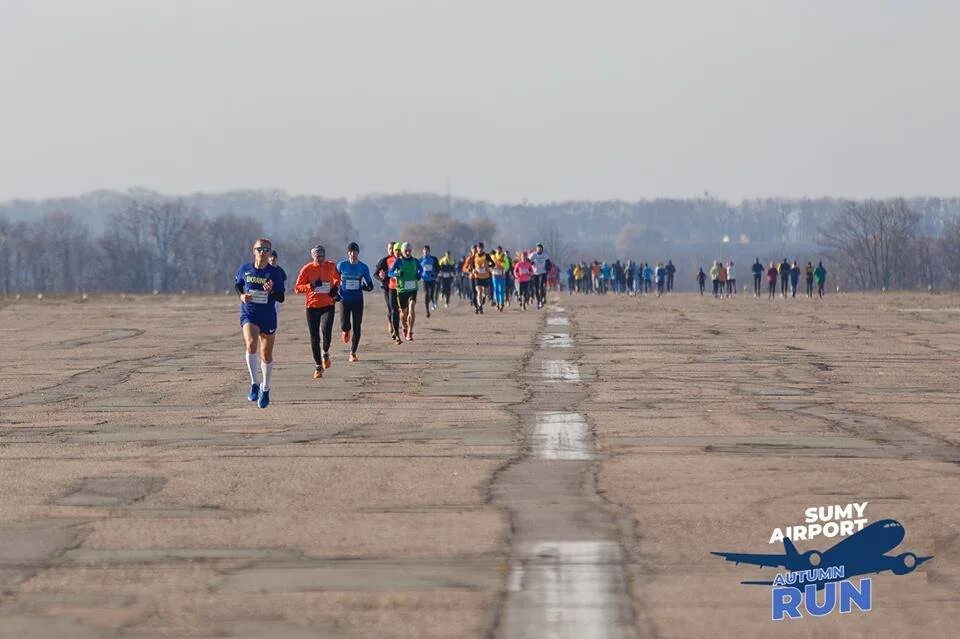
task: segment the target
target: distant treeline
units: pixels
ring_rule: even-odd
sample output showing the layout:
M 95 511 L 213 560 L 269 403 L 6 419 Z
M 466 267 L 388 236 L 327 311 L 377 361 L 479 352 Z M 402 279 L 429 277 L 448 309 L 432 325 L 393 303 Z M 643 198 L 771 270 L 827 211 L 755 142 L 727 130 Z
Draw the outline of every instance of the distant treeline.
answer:
M 633 260 L 652 262 L 671 260 L 678 266 L 678 289 L 692 290 L 697 267 L 718 259 L 735 260 L 744 266 L 755 260 L 826 261 L 831 282 L 849 289 L 960 287 L 960 199 L 920 198 L 874 202 L 851 202 L 833 198 L 745 200 L 736 206 L 712 197 L 658 200 L 501 204 L 430 194 L 371 195 L 347 200 L 260 190 L 170 197 L 142 189 L 125 192 L 101 191 L 76 197 L 34 201 L 11 201 L 0 204 L 0 294 L 28 292 L 221 292 L 228 289 L 236 268 L 249 257 L 251 242 L 259 236 L 271 237 L 288 272 L 309 260 L 309 246 L 323 242 L 332 258 L 342 255 L 347 241 L 360 241 L 365 261 L 375 261 L 387 241 L 401 239 L 461 254 L 477 240 L 515 250 L 543 242 L 558 264 L 582 260 Z

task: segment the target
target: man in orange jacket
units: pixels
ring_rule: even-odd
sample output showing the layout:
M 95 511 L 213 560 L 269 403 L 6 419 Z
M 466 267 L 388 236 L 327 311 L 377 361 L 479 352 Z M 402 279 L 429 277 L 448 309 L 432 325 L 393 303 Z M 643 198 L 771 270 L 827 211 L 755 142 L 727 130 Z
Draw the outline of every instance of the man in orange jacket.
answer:
M 331 341 L 336 302 L 339 298 L 338 292 L 340 281 L 340 275 L 334 262 L 326 260 L 325 248 L 319 244 L 311 250 L 312 261 L 301 268 L 294 288 L 295 292 L 306 295 L 306 316 L 312 351 L 316 366 L 313 378 L 318 379 L 322 378 L 324 369 L 331 366 L 329 351 Z M 322 329 L 322 351 L 320 338 Z

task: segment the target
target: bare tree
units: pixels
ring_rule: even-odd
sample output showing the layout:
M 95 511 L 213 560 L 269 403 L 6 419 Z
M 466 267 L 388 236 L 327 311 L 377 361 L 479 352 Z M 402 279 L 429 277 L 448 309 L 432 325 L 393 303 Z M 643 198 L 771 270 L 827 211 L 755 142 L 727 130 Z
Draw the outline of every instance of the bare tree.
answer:
M 664 240 L 662 233 L 654 228 L 650 228 L 642 224 L 628 224 L 622 228 L 615 242 L 615 246 L 618 256 L 629 259 L 639 257 L 645 257 L 649 260 L 648 253 L 656 253 L 657 248 L 661 248 Z
M 91 254 L 92 245 L 87 227 L 68 214 L 59 211 L 45 215 L 25 227 L 25 232 L 18 242 L 23 251 L 15 254 L 17 266 L 29 280 L 28 288 L 43 293 L 78 292 L 86 288 L 87 278 L 97 257 Z
M 233 278 L 238 267 L 249 260 L 251 247 L 256 239 L 265 235 L 261 223 L 253 217 L 224 214 L 207 221 L 202 229 L 203 247 L 194 252 L 197 257 L 203 260 L 203 266 L 197 271 L 199 288 L 211 292 L 217 292 L 232 288 Z
M 15 239 L 13 235 L 14 225 L 10 223 L 6 216 L 0 215 L 0 293 L 6 296 L 14 292 L 14 268 L 13 253 L 11 249 L 14 245 Z
M 416 222 L 405 225 L 401 231 L 401 236 L 416 246 L 427 244 L 437 253 L 448 250 L 456 254 L 464 254 L 471 245 L 479 241 L 489 246 L 496 232 L 496 223 L 485 217 L 467 222 L 455 219 L 447 213 L 428 213 L 425 222 Z
M 550 256 L 551 261 L 560 268 L 562 272 L 572 257 L 573 247 L 571 243 L 564 241 L 562 233 L 558 224 L 554 222 L 550 222 L 543 228 L 541 241 L 544 245 L 544 249 Z
M 360 242 L 359 234 L 353 224 L 351 216 L 345 210 L 338 210 L 320 215 L 318 210 L 316 226 L 306 233 L 301 232 L 294 235 L 287 235 L 282 242 L 285 255 L 289 255 L 293 261 L 302 260 L 306 263 L 310 258 L 310 249 L 317 244 L 323 244 L 327 251 L 328 259 L 336 259 L 346 254 L 346 247 L 349 242 L 354 241 Z
M 192 218 L 196 213 L 188 209 L 182 200 L 162 200 L 146 202 L 132 200 L 122 210 L 111 216 L 109 229 L 99 242 L 103 251 L 104 272 L 116 281 L 115 288 L 133 292 L 147 292 L 151 290 L 166 292 L 193 288 L 192 282 L 182 279 L 181 261 L 188 250 L 197 250 L 194 241 L 198 236 L 199 221 Z
M 360 238 L 350 216 L 346 211 L 339 210 L 325 214 L 321 222 L 323 237 L 322 241 L 327 242 L 327 249 L 330 254 L 336 256 L 345 256 L 347 244 L 354 241 L 360 243 Z
M 189 283 L 174 280 L 182 275 L 177 263 L 183 258 L 183 250 L 188 238 L 195 237 L 195 226 L 191 225 L 190 212 L 181 199 L 145 203 L 141 208 L 140 213 L 145 217 L 148 244 L 153 262 L 153 277 L 154 287 L 163 293 L 190 287 Z
M 823 234 L 822 243 L 833 251 L 834 258 L 845 274 L 862 289 L 872 289 L 900 287 L 904 285 L 903 260 L 914 238 L 919 215 L 911 210 L 903 199 L 885 201 L 848 202 Z
M 103 256 L 102 267 L 102 280 L 113 279 L 112 283 L 116 290 L 128 292 L 147 292 L 153 287 L 152 268 L 152 251 L 148 237 L 149 233 L 145 217 L 138 202 L 134 200 L 110 217 L 107 232 L 99 239 Z
M 941 262 L 946 281 L 951 288 L 960 288 L 960 217 L 945 222 L 943 233 L 939 241 L 939 251 L 941 258 Z

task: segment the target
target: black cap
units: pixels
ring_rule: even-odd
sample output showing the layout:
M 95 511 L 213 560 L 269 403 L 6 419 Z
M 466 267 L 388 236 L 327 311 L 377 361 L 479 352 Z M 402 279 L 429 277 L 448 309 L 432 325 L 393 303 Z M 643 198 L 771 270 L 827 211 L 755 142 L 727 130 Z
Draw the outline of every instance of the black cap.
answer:
M 346 250 L 349 252 L 350 251 L 354 251 L 359 252 L 360 250 L 359 245 L 355 242 L 350 242 L 347 246 Z

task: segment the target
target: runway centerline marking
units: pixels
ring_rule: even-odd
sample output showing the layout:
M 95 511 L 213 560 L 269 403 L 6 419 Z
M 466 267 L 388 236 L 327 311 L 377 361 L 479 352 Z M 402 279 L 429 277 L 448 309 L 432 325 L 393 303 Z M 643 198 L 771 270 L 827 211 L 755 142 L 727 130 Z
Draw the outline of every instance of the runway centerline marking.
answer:
M 589 460 L 594 458 L 591 448 L 590 434 L 588 426 L 583 417 L 577 413 L 563 412 L 540 412 L 537 416 L 533 437 L 537 458 L 551 460 Z
M 548 317 L 546 321 L 547 325 L 560 326 L 565 326 L 569 325 L 569 320 L 565 317 Z
M 511 584 L 522 584 L 526 615 L 520 624 L 509 623 L 511 627 L 522 629 L 521 637 L 567 637 L 580 639 L 624 636 L 622 629 L 617 623 L 622 612 L 617 603 L 619 594 L 624 588 L 620 564 L 621 550 L 616 543 L 609 541 L 541 541 L 527 544 L 522 548 L 522 562 L 514 562 L 510 577 Z
M 574 363 L 563 360 L 545 360 L 542 363 L 543 375 L 545 382 L 581 382 L 581 377 L 578 366 Z
M 556 348 L 571 348 L 573 345 L 573 339 L 568 333 L 545 333 L 542 338 L 541 342 L 544 346 Z

